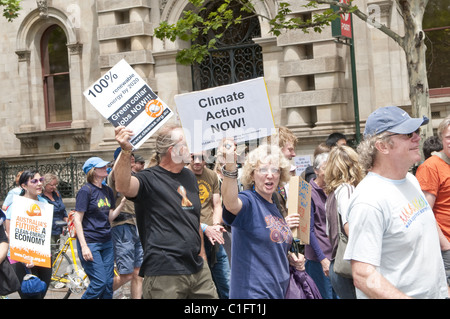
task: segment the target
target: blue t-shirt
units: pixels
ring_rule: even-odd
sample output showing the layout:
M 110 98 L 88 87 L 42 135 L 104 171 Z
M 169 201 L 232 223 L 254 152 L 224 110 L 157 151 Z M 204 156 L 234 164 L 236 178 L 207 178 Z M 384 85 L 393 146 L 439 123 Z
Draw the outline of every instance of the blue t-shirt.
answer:
M 274 203 L 269 203 L 256 192 L 248 190 L 238 193 L 243 205 L 241 210 L 236 216 L 227 211 L 224 206 L 223 218 L 226 223 L 232 226 L 232 246 L 230 294 L 230 298 L 237 299 L 284 299 L 289 281 L 289 263 L 287 257 L 293 239 L 292 232 Z
M 75 210 L 84 214 L 82 224 L 84 236 L 87 243 L 103 243 L 111 240 L 110 226 L 109 219 L 108 220 L 110 209 L 115 209 L 115 201 L 112 189 L 109 187 L 104 185 L 100 188 L 90 183 L 87 183 L 81 187 L 76 196 L 76 201 Z

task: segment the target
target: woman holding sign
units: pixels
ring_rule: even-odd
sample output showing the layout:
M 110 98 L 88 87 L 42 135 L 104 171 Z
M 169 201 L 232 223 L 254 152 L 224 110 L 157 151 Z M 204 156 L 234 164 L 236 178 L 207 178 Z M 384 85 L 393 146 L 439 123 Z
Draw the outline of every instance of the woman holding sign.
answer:
M 39 266 L 35 266 L 33 262 L 28 263 L 26 265 L 20 262 L 15 262 L 11 259 L 11 263 L 17 275 L 20 282 L 22 283 L 25 275 L 29 272 L 45 282 L 46 286 L 42 291 L 33 295 L 26 295 L 19 289 L 19 293 L 22 299 L 44 299 L 51 279 L 52 268 L 50 268 Z M 42 196 L 44 178 L 35 170 L 26 170 L 21 174 L 18 185 L 22 188 L 20 195 L 18 195 L 32 200 L 47 203 L 47 202 Z M 12 204 L 8 208 L 6 215 L 5 228 L 9 238 L 11 238 L 10 230 L 10 225 L 11 215 L 18 203 L 13 200 Z M 41 212 L 31 208 L 26 212 L 30 216 Z
M 280 184 L 288 181 L 290 177 L 290 164 L 277 146 L 262 145 L 249 153 L 243 168 L 243 175 L 241 180 L 244 185 L 245 191 L 238 193 L 237 176 L 237 168 L 234 142 L 226 139 L 218 150 L 224 158 L 222 193 L 224 207 L 223 218 L 226 223 L 232 226 L 232 259 L 230 290 L 230 298 L 237 299 L 284 299 L 287 290 L 290 276 L 289 267 L 290 263 L 299 269 L 303 269 L 303 260 L 299 260 L 294 254 L 288 254 L 293 238 L 291 230 L 271 197 Z

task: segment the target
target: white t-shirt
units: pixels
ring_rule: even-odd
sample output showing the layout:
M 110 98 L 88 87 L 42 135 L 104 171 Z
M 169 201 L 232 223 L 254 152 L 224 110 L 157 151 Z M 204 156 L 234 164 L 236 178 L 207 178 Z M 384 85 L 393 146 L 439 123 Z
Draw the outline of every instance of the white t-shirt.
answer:
M 334 192 L 337 204 L 337 210 L 340 215 L 341 215 L 342 223 L 344 225 L 348 222 L 347 218 L 348 218 L 347 214 L 350 201 L 350 196 L 353 192 L 354 190 L 354 186 L 346 183 L 343 183 L 336 188 L 335 192 Z
M 349 240 L 344 258 L 350 260 L 355 260 L 373 265 L 385 278 L 406 295 L 417 298 L 447 298 L 447 287 L 444 267 L 441 254 L 436 223 L 432 210 L 425 198 L 415 177 L 408 173 L 405 179 L 399 180 L 390 180 L 370 172 L 356 188 L 351 200 L 348 211 L 349 231 Z M 358 289 L 357 298 L 368 298 Z

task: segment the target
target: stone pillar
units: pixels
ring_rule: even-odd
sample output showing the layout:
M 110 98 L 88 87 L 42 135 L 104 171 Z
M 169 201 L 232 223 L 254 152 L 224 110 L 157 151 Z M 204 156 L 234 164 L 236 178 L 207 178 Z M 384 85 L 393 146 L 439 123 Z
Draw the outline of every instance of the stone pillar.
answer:
M 30 58 L 31 52 L 28 50 L 17 50 L 16 53 L 18 57 L 18 72 L 20 81 L 19 84 L 20 88 L 21 96 L 23 100 L 24 110 L 25 114 L 22 114 L 24 119 L 23 124 L 19 126 L 18 132 L 28 132 L 36 130 L 36 126 L 33 122 L 34 114 L 32 113 L 33 105 L 33 100 L 31 96 L 30 88 L 32 87 L 29 81 L 31 79 L 30 70 Z
M 82 62 L 81 60 L 83 45 L 78 43 L 73 44 L 68 44 L 70 71 L 70 80 L 72 92 L 71 96 L 72 114 L 72 119 L 71 128 L 82 128 L 87 127 L 86 113 L 85 109 L 84 96 L 83 94 L 74 94 L 74 92 L 78 92 L 82 93 L 84 91 L 82 77 L 81 73 L 82 66 Z

